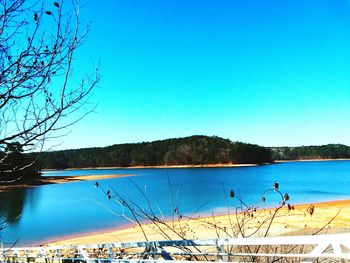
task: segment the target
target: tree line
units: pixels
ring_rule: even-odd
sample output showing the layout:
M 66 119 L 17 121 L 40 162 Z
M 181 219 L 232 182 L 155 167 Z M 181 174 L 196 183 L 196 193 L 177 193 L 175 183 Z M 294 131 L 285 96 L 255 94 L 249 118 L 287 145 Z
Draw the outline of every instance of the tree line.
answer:
M 185 165 L 228 164 L 232 163 L 241 164 L 256 164 L 271 163 L 275 160 L 329 159 L 350 158 L 350 147 L 339 144 L 331 144 L 320 146 L 282 147 L 263 147 L 258 145 L 240 142 L 235 142 L 215 136 L 192 136 L 188 137 L 162 140 L 151 142 L 121 144 L 105 147 L 55 151 L 25 154 L 22 150 L 20 144 L 12 144 L 8 146 L 5 152 L 0 152 L 0 155 L 6 155 L 9 161 L 0 165 L 0 170 L 4 175 L 6 171 L 15 171 L 13 167 L 25 167 L 16 171 L 16 175 L 8 178 L 3 177 L 2 179 L 10 183 L 12 178 L 21 179 L 29 179 L 40 175 L 40 169 L 58 169 L 77 168 L 100 167 L 121 167 L 144 166 Z M 31 165 L 24 166 L 25 163 L 29 163 Z
M 272 156 L 274 160 L 296 160 L 319 159 L 331 159 L 350 158 L 350 147 L 345 145 L 339 144 L 326 144 L 328 145 L 314 146 L 287 147 L 271 147 L 273 155 Z
M 190 137 L 162 140 L 151 142 L 147 142 L 127 144 L 121 144 L 100 148 L 92 148 L 46 152 L 41 153 L 38 163 L 42 169 L 58 169 L 75 168 L 98 167 L 119 167 L 142 166 L 181 165 L 227 164 L 228 163 L 237 163 L 241 164 L 250 163 L 259 164 L 272 162 L 272 151 L 268 148 L 252 144 L 232 141 L 214 136 L 213 137 L 203 136 L 190 136 Z

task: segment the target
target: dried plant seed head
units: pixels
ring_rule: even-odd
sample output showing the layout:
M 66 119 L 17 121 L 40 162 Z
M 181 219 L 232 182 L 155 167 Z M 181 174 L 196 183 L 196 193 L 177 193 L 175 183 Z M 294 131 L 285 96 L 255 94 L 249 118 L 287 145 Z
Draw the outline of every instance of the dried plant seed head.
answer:
M 284 196 L 284 201 L 288 201 L 290 199 L 288 194 L 287 192 Z
M 57 2 L 55 2 L 53 3 L 55 7 L 59 7 L 59 3 Z
M 233 198 L 234 196 L 235 195 L 233 190 L 230 190 L 230 197 Z
M 278 181 L 275 181 L 275 182 L 273 186 L 274 189 L 279 189 L 279 185 Z
M 307 208 L 307 212 L 312 216 L 314 213 L 315 208 L 313 207 L 315 206 L 311 205 Z
M 45 14 L 50 15 L 52 15 L 52 12 L 50 11 L 45 11 Z
M 99 187 L 99 183 L 97 182 L 95 182 L 95 187 L 98 188 Z
M 266 199 L 263 195 L 262 199 L 262 203 L 263 201 L 265 204 L 266 200 Z

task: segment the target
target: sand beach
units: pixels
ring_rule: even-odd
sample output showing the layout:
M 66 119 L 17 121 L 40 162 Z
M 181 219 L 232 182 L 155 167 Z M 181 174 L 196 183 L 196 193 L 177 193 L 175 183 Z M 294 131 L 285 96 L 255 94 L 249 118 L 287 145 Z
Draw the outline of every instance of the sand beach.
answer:
M 274 219 L 269 231 L 269 235 L 295 235 L 325 233 L 329 233 L 350 232 L 350 200 L 341 200 L 310 204 L 295 205 L 293 210 L 288 210 L 287 206 L 280 210 Z M 237 215 L 233 213 L 229 215 L 220 215 L 200 218 L 187 219 L 189 218 L 174 219 L 174 222 L 167 220 L 167 225 L 171 226 L 184 237 L 190 239 L 203 238 L 232 237 L 237 234 L 237 221 L 241 222 L 243 215 Z M 77 236 L 64 237 L 60 240 L 48 242 L 48 245 L 70 245 L 137 241 L 142 241 L 146 240 L 139 226 L 131 226 L 123 229 L 113 229 L 88 233 Z M 167 235 L 173 239 L 181 239 L 180 235 L 176 234 L 162 224 L 144 224 L 142 227 L 149 241 L 156 240 L 163 240 L 166 238 L 159 232 L 164 231 Z M 262 224 L 263 220 L 270 218 L 274 213 L 274 209 L 264 209 L 255 211 L 251 220 L 246 220 L 245 227 L 245 234 L 248 236 L 253 233 Z M 255 235 L 263 236 L 268 228 L 268 220 Z M 313 210 L 312 216 L 310 213 L 311 206 Z

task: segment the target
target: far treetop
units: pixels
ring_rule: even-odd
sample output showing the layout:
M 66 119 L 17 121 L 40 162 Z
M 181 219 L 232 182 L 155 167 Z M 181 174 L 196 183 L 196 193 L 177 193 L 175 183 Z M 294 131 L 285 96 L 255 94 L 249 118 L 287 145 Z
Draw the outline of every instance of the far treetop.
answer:
M 120 167 L 143 166 L 185 165 L 226 164 L 232 163 L 243 164 L 257 164 L 270 163 L 277 159 L 285 160 L 300 159 L 318 159 L 341 158 L 350 158 L 350 147 L 343 145 L 335 145 L 296 147 L 275 147 L 269 148 L 247 143 L 235 142 L 215 136 L 211 137 L 205 136 L 191 136 L 190 137 L 162 140 L 158 141 L 129 144 L 122 144 L 99 148 L 90 148 L 82 149 L 47 152 L 42 153 L 39 160 L 40 167 L 44 169 L 60 169 L 73 168 L 96 167 Z

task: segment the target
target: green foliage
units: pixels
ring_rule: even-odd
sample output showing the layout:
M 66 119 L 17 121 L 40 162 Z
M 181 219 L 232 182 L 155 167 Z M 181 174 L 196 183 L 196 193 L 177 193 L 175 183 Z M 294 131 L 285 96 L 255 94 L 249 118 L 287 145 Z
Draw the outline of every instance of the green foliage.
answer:
M 256 164 L 271 162 L 271 151 L 267 148 L 256 145 L 241 143 L 234 143 L 227 139 L 220 138 L 215 136 L 211 137 L 205 136 L 191 136 L 189 137 L 163 140 L 159 141 L 130 144 L 123 144 L 100 148 L 92 148 L 51 152 L 46 152 L 42 153 L 39 160 L 42 168 L 49 169 L 81 168 L 92 167 L 118 167 L 141 166 L 180 165 L 195 165 L 214 164 L 237 163 L 258 163 Z
M 30 180 L 39 176 L 40 176 L 39 170 L 37 169 L 35 160 L 31 155 L 27 155 L 23 153 L 22 146 L 18 143 L 12 143 L 7 145 L 6 150 L 0 153 L 0 159 L 2 160 L 0 163 L 0 181 L 3 183 L 19 181 L 23 181 Z
M 345 145 L 339 144 L 327 144 L 329 145 L 316 146 L 312 146 L 290 147 L 275 147 L 271 148 L 273 155 L 274 159 L 284 160 L 315 159 L 333 159 L 346 158 L 350 158 L 350 147 Z
M 230 163 L 245 164 L 250 163 L 255 164 L 270 163 L 277 159 L 282 160 L 309 159 L 323 159 L 350 158 L 350 147 L 344 145 L 334 144 L 319 146 L 285 147 L 276 147 L 268 148 L 256 145 L 239 142 L 233 142 L 227 139 L 220 138 L 215 136 L 211 137 L 205 136 L 191 136 L 189 137 L 131 144 L 122 144 L 101 148 L 93 148 L 48 152 L 42 153 L 39 160 L 42 168 L 49 169 L 83 168 L 92 167 L 119 167 L 142 166 L 183 165 L 227 164 Z
M 237 142 L 232 147 L 229 155 L 231 160 L 235 162 L 236 163 L 252 163 L 256 164 L 269 163 L 273 161 L 272 157 L 272 153 L 270 149 L 256 145 Z

